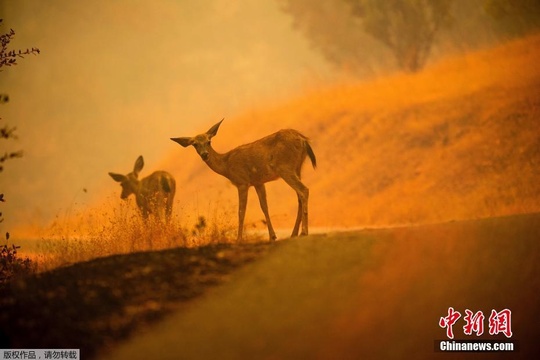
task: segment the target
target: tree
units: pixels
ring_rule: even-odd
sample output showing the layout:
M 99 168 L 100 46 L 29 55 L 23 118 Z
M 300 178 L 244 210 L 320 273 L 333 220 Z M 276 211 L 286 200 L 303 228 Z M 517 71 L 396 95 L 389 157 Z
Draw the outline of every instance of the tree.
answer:
M 282 10 L 291 16 L 293 21 L 292 26 L 306 37 L 312 47 L 323 55 L 328 62 L 339 68 L 346 69 L 360 75 L 370 75 L 382 68 L 386 68 L 394 63 L 388 61 L 388 52 L 363 30 L 356 17 L 352 16 L 351 7 L 344 0 L 278 0 Z
M 487 14 L 492 18 L 495 30 L 504 37 L 512 37 L 521 36 L 540 28 L 540 0 L 485 0 L 484 4 L 484 8 Z
M 452 0 L 319 0 L 315 2 L 306 0 L 279 0 L 284 11 L 292 15 L 295 21 L 294 25 L 306 34 L 328 59 L 338 64 L 350 67 L 350 61 L 357 62 L 351 67 L 356 68 L 375 50 L 365 38 L 369 36 L 390 50 L 398 66 L 403 70 L 414 72 L 419 70 L 424 66 L 439 31 L 450 24 Z
M 8 50 L 8 46 L 15 35 L 15 31 L 12 29 L 7 33 L 0 36 L 0 73 L 3 67 L 8 67 L 17 65 L 18 59 L 30 54 L 36 55 L 40 53 L 40 49 L 32 47 L 31 49 L 21 50 Z M 17 127 L 11 127 L 5 124 L 0 130 L 0 139 L 16 139 L 17 137 L 15 133 Z M 0 172 L 3 172 L 3 163 L 10 159 L 17 158 L 22 156 L 22 151 L 14 151 L 8 152 L 0 156 Z M 0 94 L 0 104 L 7 103 L 10 97 L 6 94 Z M 4 195 L 0 192 L 0 202 L 4 202 Z M 1 212 L 0 214 L 0 223 L 3 220 Z M 0 19 L 0 26 L 4 20 Z M 5 238 L 9 238 L 8 233 Z
M 388 47 L 392 52 L 399 66 L 404 70 L 414 72 L 420 70 L 424 65 L 429 55 L 436 36 L 441 28 L 449 24 L 452 0 L 345 0 L 351 5 L 353 14 L 361 19 L 365 31 Z
M 40 49 L 32 47 L 31 49 L 21 50 L 8 50 L 8 46 L 15 35 L 15 31 L 11 29 L 7 34 L 0 35 L 0 73 L 2 67 L 8 67 L 17 65 L 17 60 L 20 58 L 24 58 L 25 55 L 33 54 L 35 55 L 40 53 Z M 16 139 L 17 137 L 15 133 L 17 127 L 11 127 L 5 124 L 0 130 L 0 139 Z M 17 158 L 22 156 L 22 151 L 15 151 L 13 152 L 8 152 L 0 156 L 0 172 L 2 172 L 3 168 L 2 164 L 9 159 Z M 7 103 L 10 97 L 6 94 L 0 94 L 0 104 Z M 0 26 L 4 20 L 0 19 Z
M 7 244 L 0 246 L 0 287 L 4 286 L 10 279 L 19 274 L 26 274 L 32 272 L 34 268 L 32 261 L 27 257 L 23 259 L 17 255 L 17 251 L 20 247 L 13 244 L 10 246 Z M 18 59 L 30 54 L 39 54 L 40 50 L 36 48 L 21 50 L 8 50 L 8 46 L 15 35 L 14 29 L 10 29 L 8 33 L 0 35 L 0 73 L 2 67 L 8 67 L 17 65 Z M 5 125 L 0 130 L 0 139 L 11 139 L 16 138 L 16 128 Z M 23 156 L 21 151 L 8 152 L 0 157 L 0 173 L 3 169 L 2 164 L 7 160 Z M 10 100 L 8 94 L 0 94 L 0 104 L 6 103 Z M 4 194 L 0 192 L 0 202 L 4 202 Z M 6 242 L 10 237 L 9 232 L 5 233 Z M 4 220 L 0 211 L 0 223 Z M 0 26 L 4 20 L 0 18 Z

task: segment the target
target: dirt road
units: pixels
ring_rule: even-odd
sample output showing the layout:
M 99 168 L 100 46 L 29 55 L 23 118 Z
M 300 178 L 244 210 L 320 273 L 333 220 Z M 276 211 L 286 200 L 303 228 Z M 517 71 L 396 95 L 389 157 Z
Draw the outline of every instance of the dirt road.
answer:
M 537 321 L 540 317 L 539 299 L 540 287 L 540 213 L 502 218 L 413 227 L 311 236 L 284 242 L 268 256 L 241 269 L 230 282 L 213 290 L 192 304 L 104 355 L 106 359 L 280 359 L 396 359 L 467 358 L 471 357 L 529 359 L 539 352 L 538 340 L 540 333 Z M 447 339 L 446 328 L 439 327 L 439 320 L 447 315 L 450 307 L 462 314 L 453 327 L 455 339 L 513 341 L 520 350 L 512 353 L 442 353 L 435 351 L 436 341 Z M 464 335 L 466 309 L 484 314 L 483 335 Z M 511 320 L 505 324 L 499 318 L 498 334 L 489 335 L 492 311 L 501 312 L 506 309 L 511 310 Z M 509 330 L 513 333 L 509 339 L 505 334 Z

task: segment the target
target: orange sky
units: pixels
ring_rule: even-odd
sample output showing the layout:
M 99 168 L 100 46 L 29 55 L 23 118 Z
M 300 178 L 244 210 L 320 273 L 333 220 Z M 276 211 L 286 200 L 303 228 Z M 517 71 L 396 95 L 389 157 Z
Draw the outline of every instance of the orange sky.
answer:
M 184 132 L 200 131 L 201 126 L 259 104 L 286 98 L 314 81 L 331 80 L 335 75 L 319 54 L 313 51 L 305 38 L 291 27 L 292 20 L 280 10 L 276 1 L 216 0 L 192 1 L 96 0 L 84 3 L 67 0 L 31 0 L 9 1 L 0 0 L 0 17 L 5 19 L 0 31 L 4 33 L 12 28 L 17 32 L 10 49 L 38 46 L 42 54 L 21 59 L 17 67 L 6 69 L 0 74 L 0 92 L 9 94 L 10 102 L 1 108 L 2 121 L 18 128 L 19 141 L 3 141 L 1 151 L 24 149 L 24 158 L 7 162 L 0 178 L 0 187 L 8 201 L 3 204 L 4 228 L 20 223 L 40 223 L 70 212 L 110 192 L 115 195 L 120 190 L 107 175 L 108 171 L 129 172 L 137 155 L 144 155 L 147 171 L 175 146 L 168 138 Z

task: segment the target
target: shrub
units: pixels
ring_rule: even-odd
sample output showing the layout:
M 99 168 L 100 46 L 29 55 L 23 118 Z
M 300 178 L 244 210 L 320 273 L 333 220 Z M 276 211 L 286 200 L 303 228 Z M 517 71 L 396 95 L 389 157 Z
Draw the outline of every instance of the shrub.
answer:
M 13 244 L 10 245 L 7 244 L 0 246 L 0 287 L 4 286 L 13 278 L 17 276 L 32 274 L 35 270 L 35 265 L 28 257 L 24 258 L 18 257 L 17 251 L 20 247 Z

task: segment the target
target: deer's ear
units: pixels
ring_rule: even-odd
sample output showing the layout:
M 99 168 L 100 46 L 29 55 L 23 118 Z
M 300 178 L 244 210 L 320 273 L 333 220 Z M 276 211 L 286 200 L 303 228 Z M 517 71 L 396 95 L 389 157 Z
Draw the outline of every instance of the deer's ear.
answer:
M 126 179 L 125 175 L 109 172 L 109 175 L 117 182 L 121 182 Z
M 178 138 L 171 138 L 171 140 L 179 144 L 184 147 L 186 147 L 193 144 L 193 139 L 188 137 L 180 137 Z
M 216 135 L 219 128 L 221 124 L 224 119 L 222 119 L 222 120 L 210 128 L 210 129 L 205 133 L 211 137 L 215 136 Z
M 136 176 L 141 171 L 144 166 L 144 161 L 142 155 L 138 157 L 135 163 L 133 172 Z

